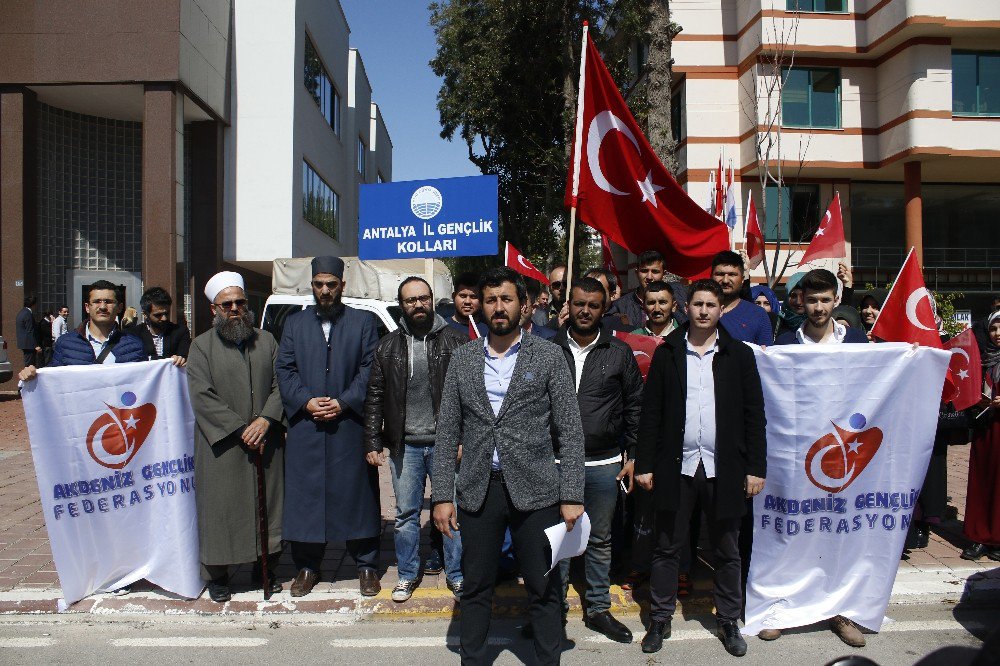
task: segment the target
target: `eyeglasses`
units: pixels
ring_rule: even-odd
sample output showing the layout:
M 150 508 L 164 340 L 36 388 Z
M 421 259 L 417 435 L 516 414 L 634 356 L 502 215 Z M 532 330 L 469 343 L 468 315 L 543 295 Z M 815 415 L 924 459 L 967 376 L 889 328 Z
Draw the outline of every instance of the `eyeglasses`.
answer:
M 312 286 L 316 289 L 321 289 L 325 287 L 332 291 L 337 289 L 340 286 L 341 282 L 337 281 L 329 281 L 325 282 L 321 281 L 313 281 Z
M 118 302 L 114 299 L 96 299 L 90 301 L 90 305 L 94 306 L 105 305 L 113 306 Z
M 234 300 L 226 301 L 219 303 L 212 304 L 216 307 L 220 308 L 224 310 L 231 310 L 234 306 L 238 309 L 243 309 L 248 303 L 247 299 L 236 299 Z
M 423 295 L 421 296 L 411 297 L 402 300 L 403 304 L 408 306 L 412 306 L 418 303 L 425 304 L 429 304 L 432 300 L 432 295 Z
M 564 286 L 564 282 L 562 281 L 554 281 L 550 282 L 550 287 L 554 289 L 560 289 Z

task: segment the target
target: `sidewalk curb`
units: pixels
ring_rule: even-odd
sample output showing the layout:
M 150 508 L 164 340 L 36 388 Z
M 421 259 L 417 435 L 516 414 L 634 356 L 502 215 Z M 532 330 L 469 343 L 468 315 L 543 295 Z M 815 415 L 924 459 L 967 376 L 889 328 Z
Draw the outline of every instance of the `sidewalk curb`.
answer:
M 384 621 L 404 621 L 447 619 L 457 615 L 457 602 L 449 590 L 440 588 L 417 589 L 409 601 L 400 604 L 391 601 L 391 590 L 383 589 L 376 597 L 362 597 L 358 592 L 336 589 L 293 600 L 285 591 L 265 602 L 259 592 L 238 592 L 227 604 L 216 604 L 204 596 L 195 600 L 184 600 L 158 591 L 138 592 L 123 596 L 96 595 L 80 601 L 61 615 L 57 610 L 59 591 L 23 589 L 0 593 L 0 616 L 130 616 L 139 615 L 264 618 L 275 621 L 295 622 L 318 617 L 325 621 L 352 622 L 361 620 Z M 890 605 L 957 603 L 1000 607 L 1000 568 L 987 571 L 942 569 L 899 574 L 894 584 Z M 525 618 L 527 609 L 527 594 L 522 586 L 505 585 L 498 587 L 494 599 L 493 616 L 500 618 Z M 639 615 L 647 604 L 647 591 L 641 589 L 636 597 L 617 586 L 611 586 L 612 612 L 626 617 Z M 710 613 L 713 607 L 711 587 L 696 587 L 691 595 L 678 603 L 678 613 Z M 581 614 L 580 597 L 572 587 L 568 598 L 571 615 Z

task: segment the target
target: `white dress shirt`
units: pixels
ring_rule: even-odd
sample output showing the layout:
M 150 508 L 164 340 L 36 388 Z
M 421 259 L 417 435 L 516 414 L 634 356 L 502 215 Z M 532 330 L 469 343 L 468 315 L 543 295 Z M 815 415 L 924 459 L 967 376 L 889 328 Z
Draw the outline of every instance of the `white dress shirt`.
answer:
M 686 416 L 682 452 L 682 475 L 691 477 L 695 475 L 699 462 L 704 465 L 706 478 L 715 478 L 716 422 L 713 362 L 718 352 L 718 333 L 712 344 L 703 355 L 697 354 L 685 335 L 687 370 Z
M 576 390 L 579 392 L 580 384 L 586 358 L 596 345 L 599 339 L 599 335 L 590 343 L 583 347 L 578 344 L 571 334 L 567 335 L 569 349 L 574 357 Z
M 803 344 L 836 344 L 843 343 L 847 333 L 847 327 L 833 319 L 833 333 L 829 339 L 821 342 L 817 342 L 805 334 L 804 330 L 809 321 L 807 320 L 797 329 L 795 334 L 799 342 Z

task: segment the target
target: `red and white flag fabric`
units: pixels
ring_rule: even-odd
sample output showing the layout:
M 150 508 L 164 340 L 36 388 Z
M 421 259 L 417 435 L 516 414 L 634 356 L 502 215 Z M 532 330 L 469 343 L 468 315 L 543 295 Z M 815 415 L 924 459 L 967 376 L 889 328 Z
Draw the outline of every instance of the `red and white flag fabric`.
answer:
M 615 263 L 609 239 L 606 234 L 601 233 L 602 258 L 602 262 L 604 269 L 613 272 L 616 276 L 620 278 L 620 274 Z
M 623 331 L 615 331 L 614 335 L 627 344 L 632 349 L 636 362 L 638 364 L 644 383 L 648 374 L 653 354 L 655 350 L 664 340 L 658 336 L 654 336 L 635 334 Z
M 718 165 L 718 172 L 719 176 L 715 185 L 715 209 L 718 216 L 724 219 L 725 215 L 725 210 L 726 188 L 722 154 L 720 148 L 720 153 Z
M 953 355 L 950 364 L 951 376 L 956 392 L 951 401 L 956 410 L 960 411 L 972 407 L 978 403 L 981 396 L 983 383 L 981 359 L 978 344 L 971 329 L 967 329 L 944 344 L 944 348 L 952 351 Z
M 475 340 L 481 338 L 482 336 L 479 330 L 473 317 L 469 317 L 468 332 L 470 340 Z
M 836 259 L 846 257 L 846 246 L 839 194 L 836 192 L 825 214 L 806 251 L 800 261 L 800 265 L 819 259 L 829 258 Z
M 539 281 L 547 285 L 549 282 L 548 278 L 539 270 L 518 250 L 507 241 L 505 244 L 505 265 L 519 273 L 525 276 Z
M 918 343 L 921 345 L 941 349 L 942 345 L 935 318 L 933 296 L 925 286 L 921 270 L 912 247 L 889 293 L 871 332 L 873 336 L 888 342 Z
M 764 260 L 765 256 L 764 252 L 765 246 L 764 238 L 759 222 L 752 193 L 748 193 L 748 197 L 745 227 L 745 246 L 748 257 L 750 269 L 754 269 Z
M 576 208 L 581 219 L 590 226 L 608 235 L 612 240 L 636 254 L 652 249 L 660 251 L 665 257 L 667 270 L 688 279 L 708 277 L 713 255 L 729 248 L 729 234 L 726 226 L 709 214 L 680 187 L 657 157 L 629 109 L 584 27 L 584 47 L 572 168 L 568 175 L 565 202 L 567 207 Z

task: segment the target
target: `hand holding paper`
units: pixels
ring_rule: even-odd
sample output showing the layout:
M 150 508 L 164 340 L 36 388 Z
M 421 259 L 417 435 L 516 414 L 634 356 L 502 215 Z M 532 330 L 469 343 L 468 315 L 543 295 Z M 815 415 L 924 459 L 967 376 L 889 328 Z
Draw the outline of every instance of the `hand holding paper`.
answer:
M 587 546 L 591 530 L 590 518 L 585 511 L 576 521 L 573 531 L 568 531 L 566 522 L 561 522 L 544 530 L 550 544 L 552 556 L 549 574 L 561 560 L 578 556 L 584 552 Z

